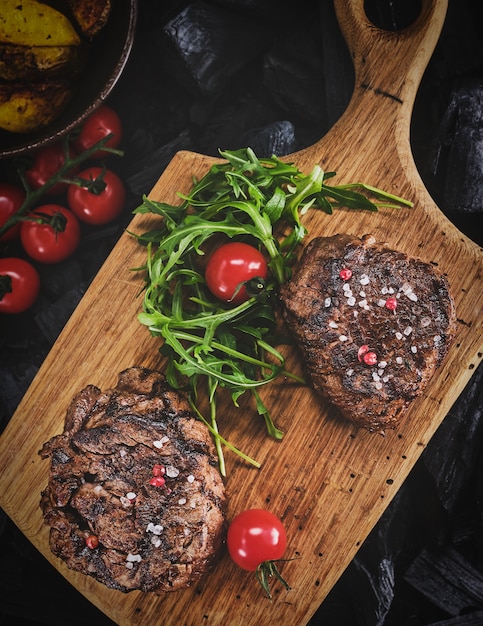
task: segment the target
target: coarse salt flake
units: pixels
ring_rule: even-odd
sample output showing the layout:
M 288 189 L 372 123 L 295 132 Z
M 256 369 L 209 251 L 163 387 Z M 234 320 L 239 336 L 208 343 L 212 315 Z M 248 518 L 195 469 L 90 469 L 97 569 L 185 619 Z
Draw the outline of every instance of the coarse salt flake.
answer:
M 187 500 L 187 499 L 183 497 L 178 500 L 178 504 L 181 505 L 182 505 L 186 504 Z
M 404 330 L 403 333 L 405 336 L 409 336 L 410 335 L 412 331 L 412 327 L 411 326 L 407 326 Z
M 409 293 L 405 295 L 407 295 L 408 299 L 414 302 L 416 302 L 418 299 L 417 295 L 413 292 L 409 292 Z
M 333 329 L 338 328 L 338 324 L 334 321 L 333 320 L 329 322 L 328 326 Z
M 168 476 L 170 478 L 176 478 L 179 474 L 179 470 L 173 466 L 167 466 L 166 469 L 166 476 Z
M 129 492 L 126 494 L 126 498 L 128 498 L 130 500 L 134 500 L 137 496 L 137 494 L 133 492 Z
M 351 291 L 351 288 L 349 283 L 344 283 L 343 286 L 343 290 L 344 292 L 348 292 Z
M 413 354 L 417 353 L 417 347 L 413 345 L 412 347 L 411 345 L 411 351 Z
M 422 318 L 420 322 L 421 326 L 424 328 L 430 325 L 431 323 L 431 318 L 430 318 L 426 316 Z
M 369 284 L 370 280 L 369 281 L 369 276 L 366 274 L 362 274 L 359 282 L 360 282 L 361 285 L 365 285 Z
M 163 525 L 157 524 L 152 523 L 154 522 L 150 522 L 147 527 L 145 531 L 150 532 L 156 535 L 160 535 L 164 529 Z
M 159 537 L 155 536 L 154 535 L 151 539 L 151 544 L 156 548 L 160 547 L 162 541 Z
M 396 363 L 400 365 L 401 364 L 403 363 L 403 358 L 398 356 L 397 358 L 396 356 Z
M 379 390 L 382 389 L 383 385 L 380 381 L 377 381 L 375 384 L 375 388 Z
M 365 299 L 364 299 L 358 302 L 358 304 L 359 306 L 364 308 L 367 304 L 367 300 Z
M 153 445 L 157 448 L 159 449 L 162 448 L 165 443 L 169 441 L 169 437 L 165 436 L 164 436 L 159 440 L 153 441 Z
M 143 559 L 142 558 L 140 554 L 136 554 L 128 553 L 128 554 L 126 557 L 126 561 L 129 562 L 133 563 L 135 562 L 139 562 Z
M 347 299 L 347 304 L 350 306 L 354 306 L 356 301 L 355 297 L 351 296 Z
M 387 361 L 383 360 L 378 363 L 378 367 L 382 369 L 386 367 L 387 365 Z
M 440 335 L 435 335 L 433 339 L 435 345 L 439 345 L 441 343 L 442 339 Z
M 399 340 L 403 338 L 403 334 L 401 332 L 397 331 L 395 334 L 396 338 Z
M 99 493 L 103 491 L 103 489 L 102 485 L 96 485 L 94 488 L 94 492 L 97 493 Z
M 342 342 L 344 342 L 348 340 L 348 337 L 345 335 L 339 335 L 339 340 Z
M 380 307 L 384 307 L 386 303 L 386 300 L 384 299 L 380 299 L 377 301 L 377 305 Z
M 361 298 L 365 298 L 366 296 L 366 295 L 365 291 L 361 290 L 359 293 L 359 295 Z
M 195 479 L 194 475 L 190 474 L 189 476 L 188 474 L 187 480 L 189 483 L 193 483 L 195 480 Z
M 325 308 L 329 308 L 331 304 L 331 299 L 330 297 L 326 297 L 324 301 L 324 304 Z
M 346 373 L 347 376 L 352 376 L 352 375 L 354 372 L 355 371 L 351 368 L 347 370 Z

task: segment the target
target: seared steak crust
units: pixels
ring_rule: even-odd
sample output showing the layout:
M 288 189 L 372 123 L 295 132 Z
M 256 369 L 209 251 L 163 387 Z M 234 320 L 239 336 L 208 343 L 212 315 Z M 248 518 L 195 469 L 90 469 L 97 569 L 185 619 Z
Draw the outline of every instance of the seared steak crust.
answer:
M 133 366 L 121 373 L 116 387 L 105 392 L 90 384 L 74 397 L 67 411 L 64 432 L 45 443 L 40 453 L 43 458 L 50 458 L 50 474 L 47 488 L 42 492 L 41 505 L 45 522 L 50 528 L 50 545 L 53 553 L 65 561 L 68 567 L 92 576 L 109 587 L 125 592 L 136 590 L 162 592 L 187 587 L 211 569 L 224 537 L 225 523 L 225 490 L 218 468 L 214 447 L 207 428 L 195 418 L 185 397 L 169 387 L 160 373 Z
M 379 431 L 395 427 L 413 399 L 420 395 L 436 369 L 441 364 L 455 333 L 455 307 L 445 277 L 431 265 L 379 244 L 369 234 L 360 239 L 343 233 L 332 237 L 313 239 L 306 247 L 292 279 L 282 287 L 280 295 L 285 319 L 303 353 L 308 375 L 315 390 L 338 407 L 346 418 L 371 431 Z

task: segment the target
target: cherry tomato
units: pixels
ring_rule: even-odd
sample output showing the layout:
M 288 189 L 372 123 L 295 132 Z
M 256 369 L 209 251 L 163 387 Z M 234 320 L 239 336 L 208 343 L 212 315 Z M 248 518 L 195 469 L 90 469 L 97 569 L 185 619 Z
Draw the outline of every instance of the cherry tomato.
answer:
M 94 225 L 101 225 L 110 222 L 118 217 L 123 210 L 126 195 L 124 186 L 120 178 L 112 171 L 98 167 L 89 167 L 78 174 L 78 178 L 90 181 L 95 181 L 91 188 L 72 184 L 68 186 L 67 197 L 69 207 L 79 220 Z
M 0 183 L 0 227 L 6 223 L 8 219 L 14 215 L 22 205 L 25 199 L 25 192 L 20 188 L 8 183 Z M 20 230 L 20 223 L 13 226 L 0 237 L 0 241 L 11 241 L 18 237 Z
M 209 258 L 205 271 L 205 277 L 207 285 L 212 294 L 221 300 L 235 304 L 239 304 L 245 301 L 250 297 L 243 283 L 254 278 L 266 279 L 268 273 L 267 264 L 261 252 L 251 245 L 240 242 L 231 242 L 218 247 Z
M 82 126 L 78 135 L 74 141 L 74 148 L 79 153 L 87 150 L 111 133 L 112 135 L 106 145 L 112 148 L 117 148 L 121 142 L 122 136 L 122 124 L 120 118 L 116 112 L 107 105 L 103 104 L 98 107 L 87 119 Z M 100 158 L 110 154 L 102 149 L 92 154 L 92 158 Z
M 35 154 L 33 164 L 25 173 L 27 181 L 34 191 L 42 186 L 58 172 L 65 162 L 65 148 L 63 142 L 56 142 L 39 149 Z M 45 192 L 49 195 L 58 195 L 64 192 L 67 186 L 66 183 L 56 183 Z M 73 151 L 70 151 L 71 156 Z
M 80 228 L 78 220 L 72 212 L 62 206 L 54 204 L 48 204 L 37 208 L 28 216 L 33 219 L 22 222 L 20 234 L 21 243 L 29 256 L 37 261 L 48 264 L 60 262 L 70 256 L 76 249 L 80 240 Z
M 33 305 L 37 298 L 40 290 L 40 280 L 38 272 L 29 262 L 19 258 L 0 258 L 0 313 L 14 314 L 24 312 Z
M 259 566 L 266 562 L 281 559 L 285 551 L 287 543 L 286 532 L 282 523 L 272 512 L 262 509 L 248 509 L 235 516 L 228 528 L 227 537 L 227 546 L 229 554 L 233 561 L 244 570 L 253 571 Z

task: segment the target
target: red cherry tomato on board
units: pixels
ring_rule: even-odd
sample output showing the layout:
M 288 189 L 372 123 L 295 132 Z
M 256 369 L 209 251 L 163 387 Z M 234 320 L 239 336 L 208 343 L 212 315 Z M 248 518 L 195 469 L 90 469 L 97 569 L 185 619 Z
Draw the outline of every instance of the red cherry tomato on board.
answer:
M 101 225 L 112 221 L 120 215 L 123 209 L 126 195 L 124 186 L 120 178 L 112 171 L 98 167 L 90 167 L 79 173 L 77 177 L 81 179 L 94 182 L 92 186 L 83 186 L 72 184 L 68 186 L 67 197 L 69 207 L 79 220 L 94 225 Z
M 69 257 L 76 249 L 80 241 L 80 228 L 78 220 L 73 213 L 60 205 L 48 204 L 37 208 L 28 215 L 33 219 L 22 222 L 20 237 L 23 248 L 32 259 L 46 264 L 57 263 Z
M 208 287 L 212 294 L 221 300 L 237 305 L 249 299 L 249 295 L 243 283 L 254 278 L 266 279 L 268 273 L 267 264 L 262 254 L 257 248 L 242 242 L 231 242 L 218 247 L 209 258 L 205 271 L 205 279 Z
M 2 258 L 0 261 L 0 313 L 14 314 L 24 312 L 33 305 L 37 298 L 40 290 L 40 280 L 38 272 L 29 262 L 19 258 Z
M 74 148 L 79 153 L 87 150 L 110 134 L 112 134 L 106 145 L 112 148 L 117 148 L 121 142 L 122 136 L 122 124 L 119 115 L 109 106 L 103 104 L 98 107 L 87 119 L 83 124 L 78 135 L 74 141 Z M 100 150 L 93 153 L 92 157 L 97 158 L 104 157 L 110 153 Z
M 14 215 L 22 205 L 25 199 L 25 192 L 21 189 L 9 183 L 0 183 L 0 227 L 4 225 L 10 217 Z M 20 230 L 20 223 L 17 223 L 4 233 L 0 238 L 1 242 L 12 241 L 18 237 Z
M 33 190 L 40 188 L 55 175 L 64 164 L 65 160 L 65 147 L 63 142 L 56 142 L 39 149 L 35 154 L 33 163 L 30 168 L 26 170 L 25 175 L 28 183 Z M 58 195 L 64 192 L 67 186 L 66 183 L 56 183 L 45 192 L 49 195 Z M 73 171 L 68 174 L 72 175 Z M 72 150 L 70 154 L 72 157 Z
M 250 571 L 254 571 L 265 562 L 281 559 L 285 552 L 287 543 L 286 531 L 280 519 L 268 510 L 260 509 L 247 509 L 235 516 L 228 528 L 227 537 L 227 546 L 230 557 L 241 568 Z

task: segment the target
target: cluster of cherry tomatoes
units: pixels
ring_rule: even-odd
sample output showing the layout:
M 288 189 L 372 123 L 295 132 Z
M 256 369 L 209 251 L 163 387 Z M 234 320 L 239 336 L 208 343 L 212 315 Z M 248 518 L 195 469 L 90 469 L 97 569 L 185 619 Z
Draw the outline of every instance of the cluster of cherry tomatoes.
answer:
M 58 182 L 46 187 L 40 203 L 0 237 L 0 254 L 2 246 L 8 251 L 9 244 L 18 240 L 27 258 L 8 256 L 0 259 L 0 313 L 20 313 L 30 308 L 37 299 L 40 289 L 40 278 L 37 270 L 32 262 L 46 264 L 59 263 L 74 253 L 81 240 L 81 223 L 98 226 L 109 223 L 119 217 L 124 207 L 126 194 L 124 184 L 116 173 L 104 166 L 102 160 L 110 153 L 97 149 L 88 157 L 89 166 L 70 169 L 68 177 L 76 183 Z M 74 157 L 93 148 L 100 141 L 111 135 L 105 146 L 116 149 L 122 140 L 122 125 L 118 114 L 110 107 L 104 104 L 92 113 L 69 144 L 70 156 Z M 39 149 L 33 156 L 32 162 L 24 172 L 24 177 L 30 191 L 40 190 L 55 177 L 65 162 L 65 146 L 62 140 Z M 27 194 L 20 183 L 0 182 L 0 228 L 24 206 Z M 80 181 L 90 181 L 86 185 Z

